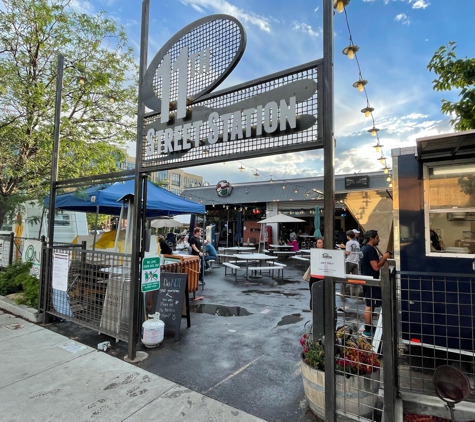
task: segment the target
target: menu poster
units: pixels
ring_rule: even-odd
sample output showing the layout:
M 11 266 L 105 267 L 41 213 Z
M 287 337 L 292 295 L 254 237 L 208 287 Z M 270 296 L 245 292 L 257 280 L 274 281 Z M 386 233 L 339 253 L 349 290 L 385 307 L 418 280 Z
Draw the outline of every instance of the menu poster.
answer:
M 67 253 L 53 253 L 53 273 L 52 282 L 53 288 L 62 291 L 66 292 L 68 285 L 69 257 Z
M 171 329 L 175 330 L 175 340 L 179 339 L 181 320 L 182 316 L 187 318 L 188 327 L 190 327 L 190 319 L 189 300 L 187 282 L 187 274 L 183 273 L 173 273 L 161 272 L 160 277 L 160 288 L 150 293 L 155 304 L 155 312 L 160 312 L 160 318 L 165 324 L 165 329 Z M 183 306 L 185 303 L 186 315 L 182 315 Z

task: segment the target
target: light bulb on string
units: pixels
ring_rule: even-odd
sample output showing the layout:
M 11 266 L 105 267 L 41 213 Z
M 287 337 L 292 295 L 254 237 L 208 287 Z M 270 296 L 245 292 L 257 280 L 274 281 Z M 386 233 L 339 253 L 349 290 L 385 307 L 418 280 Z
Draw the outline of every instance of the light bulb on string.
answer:
M 374 108 L 368 106 L 364 108 L 360 111 L 363 113 L 364 113 L 365 117 L 369 117 L 374 110 Z
M 368 81 L 363 79 L 359 79 L 359 80 L 353 83 L 353 87 L 357 88 L 359 92 L 362 92 L 364 90 L 364 86 L 367 85 Z
M 384 146 L 380 144 L 379 140 L 378 140 L 376 145 L 372 146 L 374 147 L 376 152 L 380 152 L 382 147 Z
M 386 156 L 385 158 L 383 154 L 381 154 L 381 155 L 378 159 L 381 164 L 385 164 L 386 160 Z
M 241 165 L 239 168 L 239 169 L 241 173 L 244 169 L 245 168 Z
M 355 56 L 355 52 L 356 54 L 359 50 L 359 46 L 353 44 L 346 47 L 342 50 L 343 55 L 347 55 L 348 59 L 353 59 Z
M 387 174 L 389 173 L 389 168 L 386 164 L 385 167 L 383 169 L 384 173 Z
M 350 2 L 350 0 L 333 0 L 333 7 L 338 11 L 336 12 L 341 13 L 344 9 Z
M 370 132 L 372 136 L 376 136 L 378 131 L 381 129 L 379 129 L 374 126 L 372 128 L 368 130 L 369 134 Z
M 386 176 L 386 181 L 389 182 L 391 182 L 392 178 L 391 180 L 391 175 L 388 174 L 387 178 Z
M 259 175 L 256 169 L 256 173 L 254 175 L 255 178 L 257 179 Z

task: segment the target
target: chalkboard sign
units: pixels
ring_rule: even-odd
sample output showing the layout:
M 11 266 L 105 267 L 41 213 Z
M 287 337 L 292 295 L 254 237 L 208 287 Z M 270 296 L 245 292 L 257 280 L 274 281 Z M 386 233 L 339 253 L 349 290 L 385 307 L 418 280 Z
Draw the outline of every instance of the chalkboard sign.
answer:
M 181 320 L 182 316 L 187 318 L 187 327 L 191 327 L 190 320 L 189 299 L 187 278 L 187 274 L 183 273 L 175 273 L 161 272 L 160 277 L 160 287 L 158 290 L 148 293 L 152 295 L 152 301 L 155 305 L 155 312 L 160 312 L 160 318 L 165 324 L 165 329 L 171 329 L 175 330 L 175 340 L 179 339 Z M 185 315 L 183 315 L 183 308 L 185 308 Z

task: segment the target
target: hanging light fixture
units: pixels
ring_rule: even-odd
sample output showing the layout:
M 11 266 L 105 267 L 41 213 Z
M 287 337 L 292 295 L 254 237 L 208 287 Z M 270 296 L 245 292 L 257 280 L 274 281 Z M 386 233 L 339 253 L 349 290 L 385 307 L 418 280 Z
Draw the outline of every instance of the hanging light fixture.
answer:
M 379 129 L 374 126 L 369 130 L 368 129 L 369 134 L 370 132 L 372 136 L 376 136 L 377 132 L 381 129 Z
M 364 108 L 360 111 L 363 113 L 364 113 L 365 117 L 369 117 L 370 115 L 374 110 L 374 108 L 368 106 Z
M 391 176 L 389 173 L 387 177 L 386 176 L 386 181 L 389 182 L 391 182 L 392 178 L 391 180 Z
M 363 79 L 359 79 L 359 80 L 354 83 L 353 82 L 353 87 L 357 88 L 359 92 L 362 92 L 364 90 L 364 86 L 367 85 L 368 81 Z
M 269 183 L 272 184 L 273 182 L 272 175 L 269 177 L 271 177 Z
M 359 46 L 353 44 L 346 47 L 342 50 L 343 55 L 347 55 L 348 59 L 353 59 L 355 55 L 359 50 Z
M 392 182 L 391 181 L 388 185 L 388 187 L 392 188 L 393 186 Z
M 285 181 L 282 185 L 282 189 L 286 189 Z
M 256 172 L 254 175 L 255 178 L 257 179 L 259 175 L 257 169 Z
M 212 203 L 212 206 L 214 209 L 215 205 L 214 200 Z
M 350 0 L 334 0 L 333 3 L 333 7 L 338 11 L 336 12 L 341 13 L 344 9 L 350 2 Z
M 382 156 L 377 159 L 379 160 L 381 164 L 385 164 L 386 160 L 386 156 L 385 158 L 383 154 L 380 155 Z
M 244 166 L 243 168 L 242 163 L 239 168 L 239 169 L 241 173 L 244 169 Z
M 294 189 L 294 193 L 298 193 L 298 189 L 297 187 Z
M 389 173 L 389 167 L 387 165 L 387 163 L 383 169 L 384 173 L 387 174 Z
M 378 138 L 377 144 L 372 147 L 374 147 L 376 152 L 380 152 L 382 147 L 384 146 L 380 144 L 379 140 Z
M 80 85 L 84 85 L 86 81 L 86 78 L 83 76 L 81 75 L 76 78 L 78 82 Z

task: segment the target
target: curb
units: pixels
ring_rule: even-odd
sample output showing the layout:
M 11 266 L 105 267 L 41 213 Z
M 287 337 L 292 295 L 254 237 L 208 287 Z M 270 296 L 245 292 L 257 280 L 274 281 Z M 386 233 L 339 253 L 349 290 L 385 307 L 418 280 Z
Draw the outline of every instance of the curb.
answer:
M 14 301 L 3 296 L 0 296 L 0 309 L 2 309 L 26 320 L 34 323 L 38 323 L 42 321 L 42 318 L 37 309 L 32 308 L 22 304 L 18 305 Z

